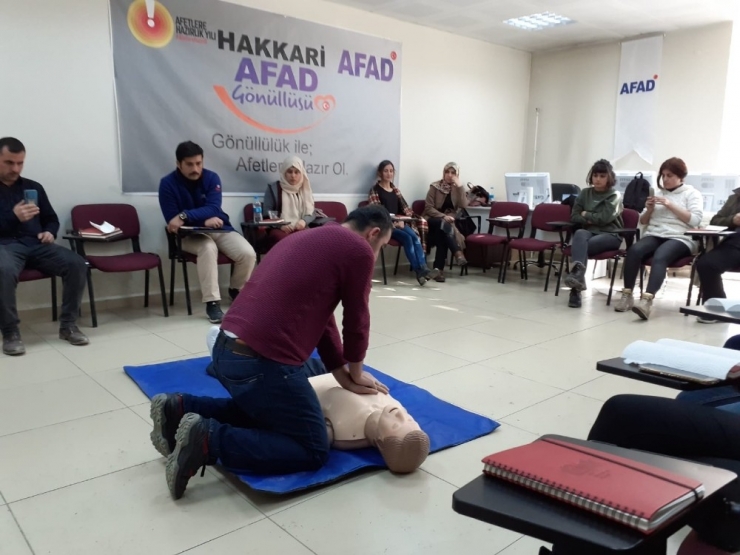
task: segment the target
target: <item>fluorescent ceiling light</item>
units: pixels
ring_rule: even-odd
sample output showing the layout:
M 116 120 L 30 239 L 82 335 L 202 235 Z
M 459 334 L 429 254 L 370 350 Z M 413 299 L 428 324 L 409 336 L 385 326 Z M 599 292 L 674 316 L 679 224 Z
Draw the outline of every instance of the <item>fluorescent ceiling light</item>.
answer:
M 550 12 L 544 12 L 505 20 L 504 23 L 524 30 L 539 30 L 551 27 L 566 25 L 575 23 L 575 21 L 567 17 Z

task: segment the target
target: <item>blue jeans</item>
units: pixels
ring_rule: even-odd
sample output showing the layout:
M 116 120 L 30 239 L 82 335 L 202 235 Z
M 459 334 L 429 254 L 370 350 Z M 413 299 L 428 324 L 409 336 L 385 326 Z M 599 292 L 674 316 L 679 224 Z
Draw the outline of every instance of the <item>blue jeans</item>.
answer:
M 703 405 L 713 407 L 736 414 L 740 414 L 740 387 L 732 385 L 726 386 L 711 387 L 694 391 L 686 391 L 679 394 L 677 399 L 695 404 Z M 740 350 L 740 335 L 736 335 L 728 339 L 723 347 L 735 350 Z
M 413 228 L 405 224 L 402 229 L 394 228 L 391 237 L 392 239 L 399 242 L 403 246 L 405 254 L 410 263 L 412 271 L 420 270 L 426 266 L 426 257 L 419 238 Z
M 231 470 L 268 474 L 285 474 L 319 469 L 326 463 L 329 453 L 329 442 L 326 426 L 317 395 L 308 380 L 309 371 L 303 366 L 287 365 L 259 357 L 257 358 L 235 353 L 225 348 L 225 337 L 221 333 L 216 342 L 213 352 L 213 369 L 218 380 L 229 392 L 232 397 L 223 399 L 182 394 L 184 412 L 194 412 L 209 420 L 209 464 L 220 463 Z

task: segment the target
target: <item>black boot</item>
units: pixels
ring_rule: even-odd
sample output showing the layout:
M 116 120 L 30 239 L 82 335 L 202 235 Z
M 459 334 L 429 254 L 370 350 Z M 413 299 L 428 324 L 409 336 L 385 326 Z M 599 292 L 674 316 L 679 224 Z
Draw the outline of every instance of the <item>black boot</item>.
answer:
M 576 289 L 571 289 L 568 303 L 568 307 L 575 308 L 580 308 L 582 305 L 581 296 L 581 292 Z
M 563 279 L 564 286 L 581 291 L 587 290 L 587 285 L 585 280 L 586 266 L 579 262 L 575 262 L 572 271 Z

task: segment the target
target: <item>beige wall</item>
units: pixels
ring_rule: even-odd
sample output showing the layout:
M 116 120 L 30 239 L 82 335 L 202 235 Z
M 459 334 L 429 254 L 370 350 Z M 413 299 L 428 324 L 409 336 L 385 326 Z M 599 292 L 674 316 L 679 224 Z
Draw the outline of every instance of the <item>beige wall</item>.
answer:
M 529 172 L 532 168 L 535 120 L 535 107 L 540 109 L 536 171 L 550 171 L 553 180 L 583 184 L 590 165 L 599 158 L 612 159 L 621 44 L 613 43 L 538 54 L 533 55 L 525 166 Z M 676 156 L 684 158 L 691 171 L 717 171 L 732 30 L 732 23 L 728 23 L 665 34 L 660 89 L 658 123 L 659 131 L 655 154 L 655 166 L 651 167 L 634 153 L 616 162 L 615 168 L 626 170 L 656 169 L 665 158 Z

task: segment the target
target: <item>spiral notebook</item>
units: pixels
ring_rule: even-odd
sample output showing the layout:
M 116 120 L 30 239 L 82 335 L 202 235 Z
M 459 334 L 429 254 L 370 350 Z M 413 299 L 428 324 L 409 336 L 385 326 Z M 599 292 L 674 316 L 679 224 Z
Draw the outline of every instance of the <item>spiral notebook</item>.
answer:
M 694 479 L 672 473 L 659 468 L 597 450 L 550 438 L 541 438 L 530 444 L 493 454 L 483 459 L 485 473 L 517 484 L 613 520 L 649 534 L 704 496 L 704 486 Z

